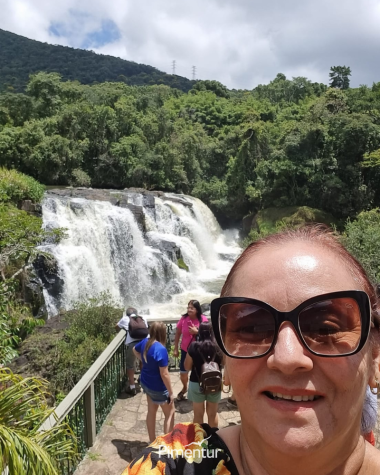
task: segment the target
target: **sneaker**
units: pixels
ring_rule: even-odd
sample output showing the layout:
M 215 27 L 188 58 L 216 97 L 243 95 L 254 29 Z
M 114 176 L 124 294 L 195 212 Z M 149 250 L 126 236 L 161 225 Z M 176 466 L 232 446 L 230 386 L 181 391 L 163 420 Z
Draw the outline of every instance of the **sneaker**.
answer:
M 128 387 L 125 392 L 127 393 L 125 394 L 128 394 L 132 396 L 135 396 L 137 394 L 137 390 L 135 386 L 135 388 Z
M 185 399 L 186 399 L 185 392 L 184 392 L 181 390 L 178 394 L 176 398 L 177 401 L 181 401 Z

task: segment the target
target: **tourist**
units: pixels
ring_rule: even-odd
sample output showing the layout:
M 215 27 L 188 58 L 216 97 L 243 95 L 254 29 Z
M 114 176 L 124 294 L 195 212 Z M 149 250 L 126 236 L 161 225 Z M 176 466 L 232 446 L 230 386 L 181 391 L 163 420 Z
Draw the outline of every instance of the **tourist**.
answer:
M 183 315 L 177 324 L 174 345 L 174 349 L 173 353 L 174 357 L 179 357 L 179 352 L 178 348 L 181 335 L 182 335 L 182 339 L 180 349 L 181 349 L 180 362 L 180 377 L 183 387 L 177 396 L 177 400 L 183 400 L 188 388 L 188 371 L 184 368 L 184 363 L 189 345 L 194 341 L 195 341 L 198 334 L 199 325 L 203 322 L 208 322 L 207 317 L 202 314 L 200 303 L 196 300 L 190 300 L 187 309 L 187 313 Z
M 132 307 L 129 307 L 124 311 L 123 316 L 116 326 L 117 330 L 123 329 L 127 331 L 125 343 L 126 345 L 126 364 L 129 386 L 126 391 L 129 394 L 133 396 L 136 395 L 137 391 L 134 378 L 135 376 L 136 358 L 133 352 L 133 347 L 148 335 L 148 323 L 145 316 L 138 316 L 136 308 Z M 130 323 L 132 318 L 132 324 Z
M 165 417 L 164 424 L 164 434 L 173 429 L 175 408 L 174 405 L 174 400 L 169 371 L 168 372 L 169 359 L 167 350 L 165 346 L 166 340 L 166 325 L 162 322 L 154 322 L 150 324 L 149 333 L 149 337 L 136 344 L 133 350 L 134 354 L 142 361 L 141 382 L 141 386 L 143 390 L 147 395 L 148 409 L 146 420 L 149 438 L 151 442 L 156 438 L 156 417 L 158 406 L 161 406 Z
M 205 394 L 200 385 L 200 380 L 202 373 L 202 365 L 206 362 L 214 361 L 221 367 L 223 359 L 223 355 L 216 343 L 213 335 L 212 328 L 210 323 L 201 323 L 199 327 L 198 337 L 198 341 L 193 342 L 189 345 L 187 354 L 185 359 L 184 366 L 186 370 L 191 371 L 188 393 L 188 399 L 193 402 L 193 409 L 194 415 L 192 422 L 202 424 L 205 411 L 207 415 L 208 423 L 211 427 L 218 427 L 218 404 L 221 398 L 221 384 L 218 391 L 214 393 Z
M 131 463 L 123 474 L 144 473 L 145 464 L 152 467 L 151 474 L 174 473 L 181 475 L 191 472 L 204 474 L 301 475 L 374 475 L 380 473 L 380 452 L 365 440 L 361 432 L 361 422 L 367 385 L 373 390 L 379 385 L 380 333 L 379 302 L 373 287 L 361 265 L 324 226 L 309 226 L 269 236 L 248 246 L 233 266 L 222 289 L 222 298 L 212 301 L 211 317 L 216 340 L 226 356 L 226 363 L 241 416 L 241 424 L 214 431 L 205 424 L 178 424 L 171 433 L 158 439 Z M 204 450 L 196 459 L 186 451 L 176 458 L 171 457 L 170 446 L 195 446 L 199 443 L 213 449 L 213 458 Z M 162 455 L 166 446 L 168 455 Z

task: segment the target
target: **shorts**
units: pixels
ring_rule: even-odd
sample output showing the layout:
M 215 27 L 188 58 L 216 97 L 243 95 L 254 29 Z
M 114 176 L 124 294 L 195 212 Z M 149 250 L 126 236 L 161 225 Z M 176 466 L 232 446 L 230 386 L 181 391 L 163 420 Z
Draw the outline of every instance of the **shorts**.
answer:
M 126 368 L 129 370 L 133 369 L 134 371 L 135 369 L 136 357 L 133 352 L 133 348 L 134 348 L 136 344 L 140 342 L 140 340 L 138 341 L 134 341 L 128 344 L 126 348 Z
M 184 363 L 187 353 L 185 350 L 181 349 L 180 366 L 180 373 L 186 373 L 190 372 L 186 370 L 184 366 Z
M 167 389 L 163 391 L 158 391 L 152 390 L 148 388 L 141 382 L 141 386 L 143 390 L 143 392 L 149 396 L 155 404 L 162 404 L 167 403 L 167 400 L 169 396 L 169 393 Z
M 201 392 L 199 383 L 194 382 L 190 381 L 189 383 L 188 394 L 187 396 L 189 400 L 195 403 L 201 403 L 206 401 L 212 403 L 218 403 L 221 399 L 221 391 L 211 394 L 207 394 L 207 395 L 202 392 Z

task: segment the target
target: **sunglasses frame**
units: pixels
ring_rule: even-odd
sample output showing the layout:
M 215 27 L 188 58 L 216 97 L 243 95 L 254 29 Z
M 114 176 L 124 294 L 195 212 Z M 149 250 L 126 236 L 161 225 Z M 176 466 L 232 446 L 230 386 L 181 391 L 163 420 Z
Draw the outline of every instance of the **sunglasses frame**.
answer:
M 277 341 L 280 327 L 283 322 L 290 322 L 293 326 L 299 339 L 307 350 L 314 355 L 321 357 L 337 357 L 350 356 L 359 352 L 364 346 L 368 339 L 371 326 L 371 309 L 370 300 L 366 292 L 358 290 L 349 290 L 347 291 L 340 291 L 318 295 L 304 301 L 294 309 L 288 312 L 281 312 L 267 303 L 256 299 L 241 297 L 223 297 L 215 299 L 211 302 L 211 318 L 214 334 L 217 342 L 222 351 L 228 356 L 232 358 L 243 359 L 254 359 L 263 357 L 269 354 L 273 349 Z M 310 349 L 306 343 L 299 328 L 299 315 L 301 311 L 313 304 L 322 301 L 336 298 L 353 298 L 357 303 L 360 311 L 361 323 L 361 335 L 359 343 L 356 349 L 350 353 L 338 354 L 320 354 Z M 257 305 L 267 310 L 273 315 L 275 323 L 275 332 L 272 344 L 266 352 L 260 355 L 246 356 L 231 355 L 226 349 L 222 340 L 220 324 L 220 310 L 223 305 L 233 303 L 241 303 Z

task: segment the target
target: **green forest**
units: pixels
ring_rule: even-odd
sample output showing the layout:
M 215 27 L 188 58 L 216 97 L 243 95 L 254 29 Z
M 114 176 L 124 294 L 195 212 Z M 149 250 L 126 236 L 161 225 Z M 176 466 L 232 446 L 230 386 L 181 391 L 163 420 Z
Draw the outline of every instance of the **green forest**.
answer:
M 60 73 L 64 80 L 78 80 L 83 84 L 91 84 L 109 81 L 119 81 L 131 85 L 140 85 L 163 84 L 185 91 L 191 89 L 193 82 L 186 78 L 177 75 L 167 74 L 151 66 L 124 60 L 113 56 L 97 54 L 92 51 L 44 43 L 26 38 L 0 29 L 0 91 L 10 90 L 17 92 L 24 92 L 31 73 L 42 71 Z
M 58 73 L 39 73 L 31 76 L 24 93 L 5 92 L 0 95 L 0 166 L 17 169 L 46 185 L 64 185 L 114 188 L 135 187 L 188 193 L 199 197 L 220 217 L 239 220 L 245 216 L 269 207 L 310 206 L 329 212 L 337 219 L 353 218 L 358 212 L 380 206 L 380 83 L 351 89 L 338 81 L 338 87 L 328 87 L 301 77 L 290 79 L 279 73 L 268 85 L 260 85 L 250 91 L 231 91 L 216 81 L 197 81 L 188 93 L 162 85 L 140 87 L 108 82 L 88 86 L 75 81 L 64 81 Z

